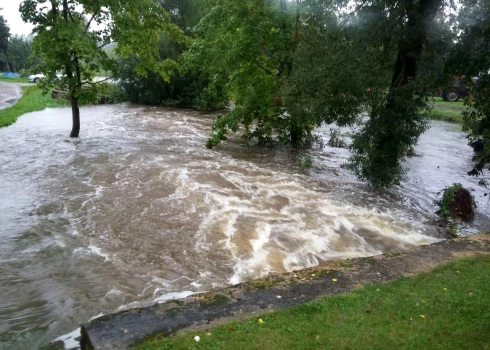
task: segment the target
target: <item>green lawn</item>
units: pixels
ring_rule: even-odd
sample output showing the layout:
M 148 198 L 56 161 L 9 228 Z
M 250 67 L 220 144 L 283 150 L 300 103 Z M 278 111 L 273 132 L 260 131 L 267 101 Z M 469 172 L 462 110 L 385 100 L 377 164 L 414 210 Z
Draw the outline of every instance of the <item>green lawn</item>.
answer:
M 48 107 L 68 106 L 69 105 L 68 101 L 64 100 L 52 99 L 49 94 L 43 95 L 41 89 L 36 86 L 30 86 L 26 87 L 23 87 L 23 95 L 15 105 L 6 109 L 0 110 L 0 127 L 11 125 L 18 119 L 18 117 L 26 113 L 42 110 Z
M 429 119 L 436 120 L 440 120 L 457 123 L 463 123 L 463 117 L 460 113 L 465 110 L 463 99 L 457 102 L 448 102 L 439 97 L 434 97 L 434 109 L 428 112 Z
M 159 336 L 135 347 L 138 349 L 390 349 L 490 349 L 490 255 L 460 260 L 412 278 L 405 278 L 384 284 L 369 285 L 346 294 L 326 297 L 316 302 L 308 303 L 288 309 L 255 317 L 242 322 L 234 322 L 206 330 L 190 332 L 167 338 Z M 199 343 L 194 340 L 195 336 L 201 337 Z
M 3 82 L 20 83 L 29 83 L 27 77 L 12 78 L 8 78 L 1 75 L 0 76 L 0 81 Z

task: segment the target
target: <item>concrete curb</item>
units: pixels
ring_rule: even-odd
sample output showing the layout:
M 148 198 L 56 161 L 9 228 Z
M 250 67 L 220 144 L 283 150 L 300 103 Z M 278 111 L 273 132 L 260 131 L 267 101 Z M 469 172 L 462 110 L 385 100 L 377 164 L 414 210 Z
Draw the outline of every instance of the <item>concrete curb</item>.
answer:
M 209 327 L 232 319 L 240 319 L 269 311 L 281 309 L 317 299 L 322 296 L 344 293 L 359 287 L 364 284 L 384 282 L 416 274 L 462 257 L 480 254 L 490 254 L 490 234 L 481 234 L 470 237 L 444 241 L 428 246 L 421 246 L 407 251 L 366 258 L 360 258 L 326 264 L 317 267 L 280 275 L 275 275 L 233 286 L 216 292 L 199 294 L 183 299 L 118 313 L 101 317 L 83 325 L 81 329 L 81 349 L 85 350 L 92 349 L 96 350 L 125 349 L 149 337 L 159 334 L 169 335 L 184 329 Z

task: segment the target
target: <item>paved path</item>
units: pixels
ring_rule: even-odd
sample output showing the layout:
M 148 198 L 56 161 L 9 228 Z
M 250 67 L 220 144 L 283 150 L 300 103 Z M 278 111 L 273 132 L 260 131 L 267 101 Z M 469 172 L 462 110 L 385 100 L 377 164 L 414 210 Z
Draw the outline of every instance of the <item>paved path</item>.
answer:
M 19 85 L 20 84 L 10 83 L 0 82 L 0 110 L 9 107 L 13 104 L 21 97 L 22 93 L 22 91 Z

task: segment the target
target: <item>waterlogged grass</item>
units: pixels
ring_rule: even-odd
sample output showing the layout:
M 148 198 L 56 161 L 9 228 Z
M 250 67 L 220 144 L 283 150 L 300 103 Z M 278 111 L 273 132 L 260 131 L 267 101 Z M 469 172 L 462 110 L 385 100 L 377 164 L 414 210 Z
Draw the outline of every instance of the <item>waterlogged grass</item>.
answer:
M 434 104 L 434 108 L 427 113 L 429 119 L 436 120 L 440 120 L 455 123 L 463 123 L 463 117 L 461 113 L 466 109 L 463 100 L 456 102 L 448 102 L 439 97 L 435 97 L 433 100 Z
M 0 127 L 4 127 L 13 124 L 18 118 L 20 116 L 26 113 L 42 110 L 49 107 L 69 106 L 68 102 L 64 100 L 52 99 L 49 94 L 43 95 L 42 90 L 36 86 L 30 86 L 26 87 L 23 87 L 23 95 L 15 105 L 6 109 L 0 110 Z
M 266 314 L 241 322 L 234 322 L 207 330 L 184 333 L 173 337 L 157 337 L 135 347 L 139 349 L 329 349 L 490 349 L 490 255 L 460 260 L 412 278 L 406 278 L 385 284 L 369 285 L 344 295 L 325 297 L 319 301 L 305 304 L 273 313 Z

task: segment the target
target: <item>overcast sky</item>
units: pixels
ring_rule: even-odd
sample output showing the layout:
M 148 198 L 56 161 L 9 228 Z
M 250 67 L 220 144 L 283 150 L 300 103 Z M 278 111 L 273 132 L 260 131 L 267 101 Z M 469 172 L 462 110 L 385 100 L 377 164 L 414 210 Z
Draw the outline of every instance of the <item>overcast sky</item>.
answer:
M 32 29 L 32 25 L 24 23 L 21 18 L 19 11 L 19 6 L 22 0 L 0 0 L 0 8 L 4 8 L 0 12 L 7 21 L 11 34 L 24 35 L 26 36 L 30 34 Z

